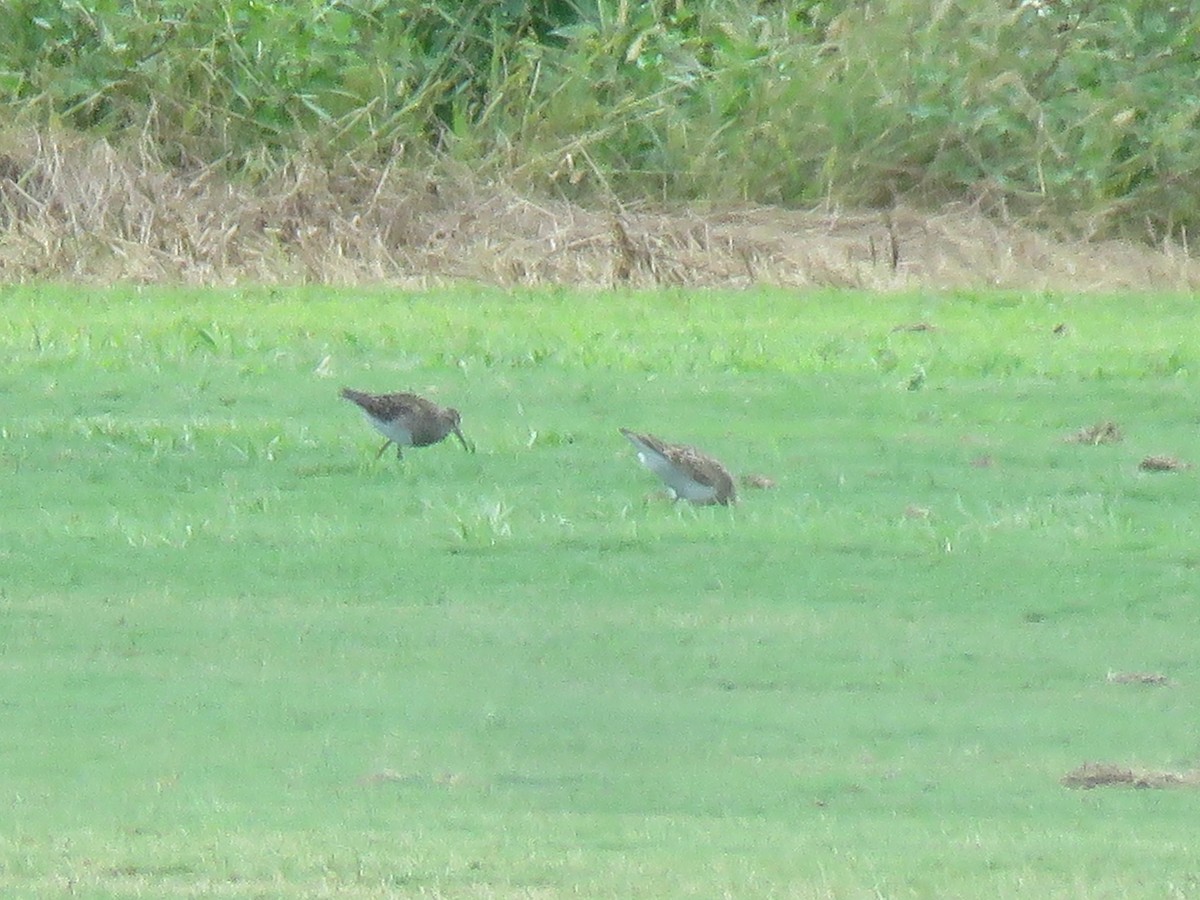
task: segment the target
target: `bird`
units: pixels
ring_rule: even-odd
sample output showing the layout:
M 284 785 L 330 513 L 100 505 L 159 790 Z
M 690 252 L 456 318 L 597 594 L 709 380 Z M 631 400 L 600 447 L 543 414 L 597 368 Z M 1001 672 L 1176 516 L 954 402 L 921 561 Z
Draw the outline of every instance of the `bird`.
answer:
M 474 452 L 474 446 L 466 440 L 460 429 L 460 414 L 456 409 L 443 407 L 418 395 L 410 393 L 374 394 L 343 387 L 339 396 L 356 404 L 376 430 L 388 438 L 376 455 L 376 461 L 390 445 L 396 444 L 398 458 L 403 459 L 402 447 L 424 447 L 440 442 L 450 433 L 454 433 L 467 451 Z
M 631 442 L 638 452 L 639 461 L 662 480 L 672 491 L 676 500 L 682 499 L 697 504 L 732 504 L 737 500 L 734 482 L 729 472 L 719 461 L 691 446 L 667 443 L 652 435 L 621 428 L 620 433 Z

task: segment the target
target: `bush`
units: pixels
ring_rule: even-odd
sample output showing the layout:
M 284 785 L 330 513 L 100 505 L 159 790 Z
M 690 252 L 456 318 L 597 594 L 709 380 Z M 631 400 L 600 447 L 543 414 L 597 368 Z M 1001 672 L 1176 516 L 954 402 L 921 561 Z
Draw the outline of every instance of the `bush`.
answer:
M 1151 0 L 1030 0 L 977 4 L 940 0 L 894 0 L 890 3 L 655 0 L 649 3 L 555 0 L 454 3 L 443 0 L 338 0 L 289 4 L 256 0 L 222 0 L 208 5 L 172 0 L 12 0 L 0 10 L 0 101 L 22 120 L 147 141 L 161 157 L 180 165 L 221 161 L 232 171 L 252 174 L 301 150 L 327 160 L 427 162 L 444 154 L 530 186 L 575 196 L 804 205 L 827 201 L 887 206 L 898 196 L 935 203 L 951 197 L 1088 233 L 1135 232 L 1161 237 L 1196 230 L 1200 209 L 1190 186 L 1200 173 L 1195 72 L 1200 61 L 1200 12 Z

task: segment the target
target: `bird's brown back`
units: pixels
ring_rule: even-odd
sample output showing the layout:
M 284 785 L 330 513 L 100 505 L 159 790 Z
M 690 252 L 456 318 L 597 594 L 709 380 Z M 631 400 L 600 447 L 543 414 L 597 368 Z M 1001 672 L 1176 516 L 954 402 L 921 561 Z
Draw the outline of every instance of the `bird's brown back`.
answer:
M 412 445 L 416 447 L 427 446 L 439 442 L 455 429 L 459 422 L 459 415 L 456 410 L 444 408 L 433 402 L 416 394 L 403 392 L 397 393 L 374 394 L 343 387 L 340 393 L 342 397 L 354 403 L 375 419 L 387 422 L 399 422 L 412 434 Z

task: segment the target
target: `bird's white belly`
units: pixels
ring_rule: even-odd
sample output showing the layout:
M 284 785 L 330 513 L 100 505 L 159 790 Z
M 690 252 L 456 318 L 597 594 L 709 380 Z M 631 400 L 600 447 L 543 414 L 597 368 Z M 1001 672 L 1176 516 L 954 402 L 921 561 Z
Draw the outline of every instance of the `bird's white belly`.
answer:
M 716 489 L 695 480 L 679 469 L 664 457 L 656 453 L 639 451 L 638 456 L 643 465 L 660 477 L 663 481 L 674 493 L 677 498 L 691 502 L 708 503 L 716 498 Z
M 391 421 L 381 420 L 368 415 L 367 418 L 375 429 L 391 441 L 404 446 L 412 446 L 412 432 L 399 421 Z

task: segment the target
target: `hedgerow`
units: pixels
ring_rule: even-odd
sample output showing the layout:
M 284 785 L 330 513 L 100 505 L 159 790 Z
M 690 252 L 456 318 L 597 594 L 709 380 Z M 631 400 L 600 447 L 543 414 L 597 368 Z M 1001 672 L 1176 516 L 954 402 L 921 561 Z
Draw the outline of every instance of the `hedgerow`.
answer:
M 445 157 L 517 184 L 585 201 L 609 198 L 809 205 L 826 202 L 887 206 L 899 198 L 934 204 L 949 197 L 1085 234 L 1187 235 L 1200 221 L 1200 195 L 1183 188 L 1199 178 L 1200 9 L 1153 0 L 1020 0 L 984 3 L 932 0 L 798 2 L 547 0 L 469 3 L 444 0 L 310 0 L 295 3 L 231 0 L 200 4 L 178 0 L 11 0 L 0 9 L 0 102 L 11 122 L 67 128 L 115 141 L 138 141 L 171 166 L 220 165 L 235 177 L 262 177 L 300 153 L 330 164 L 423 166 Z

